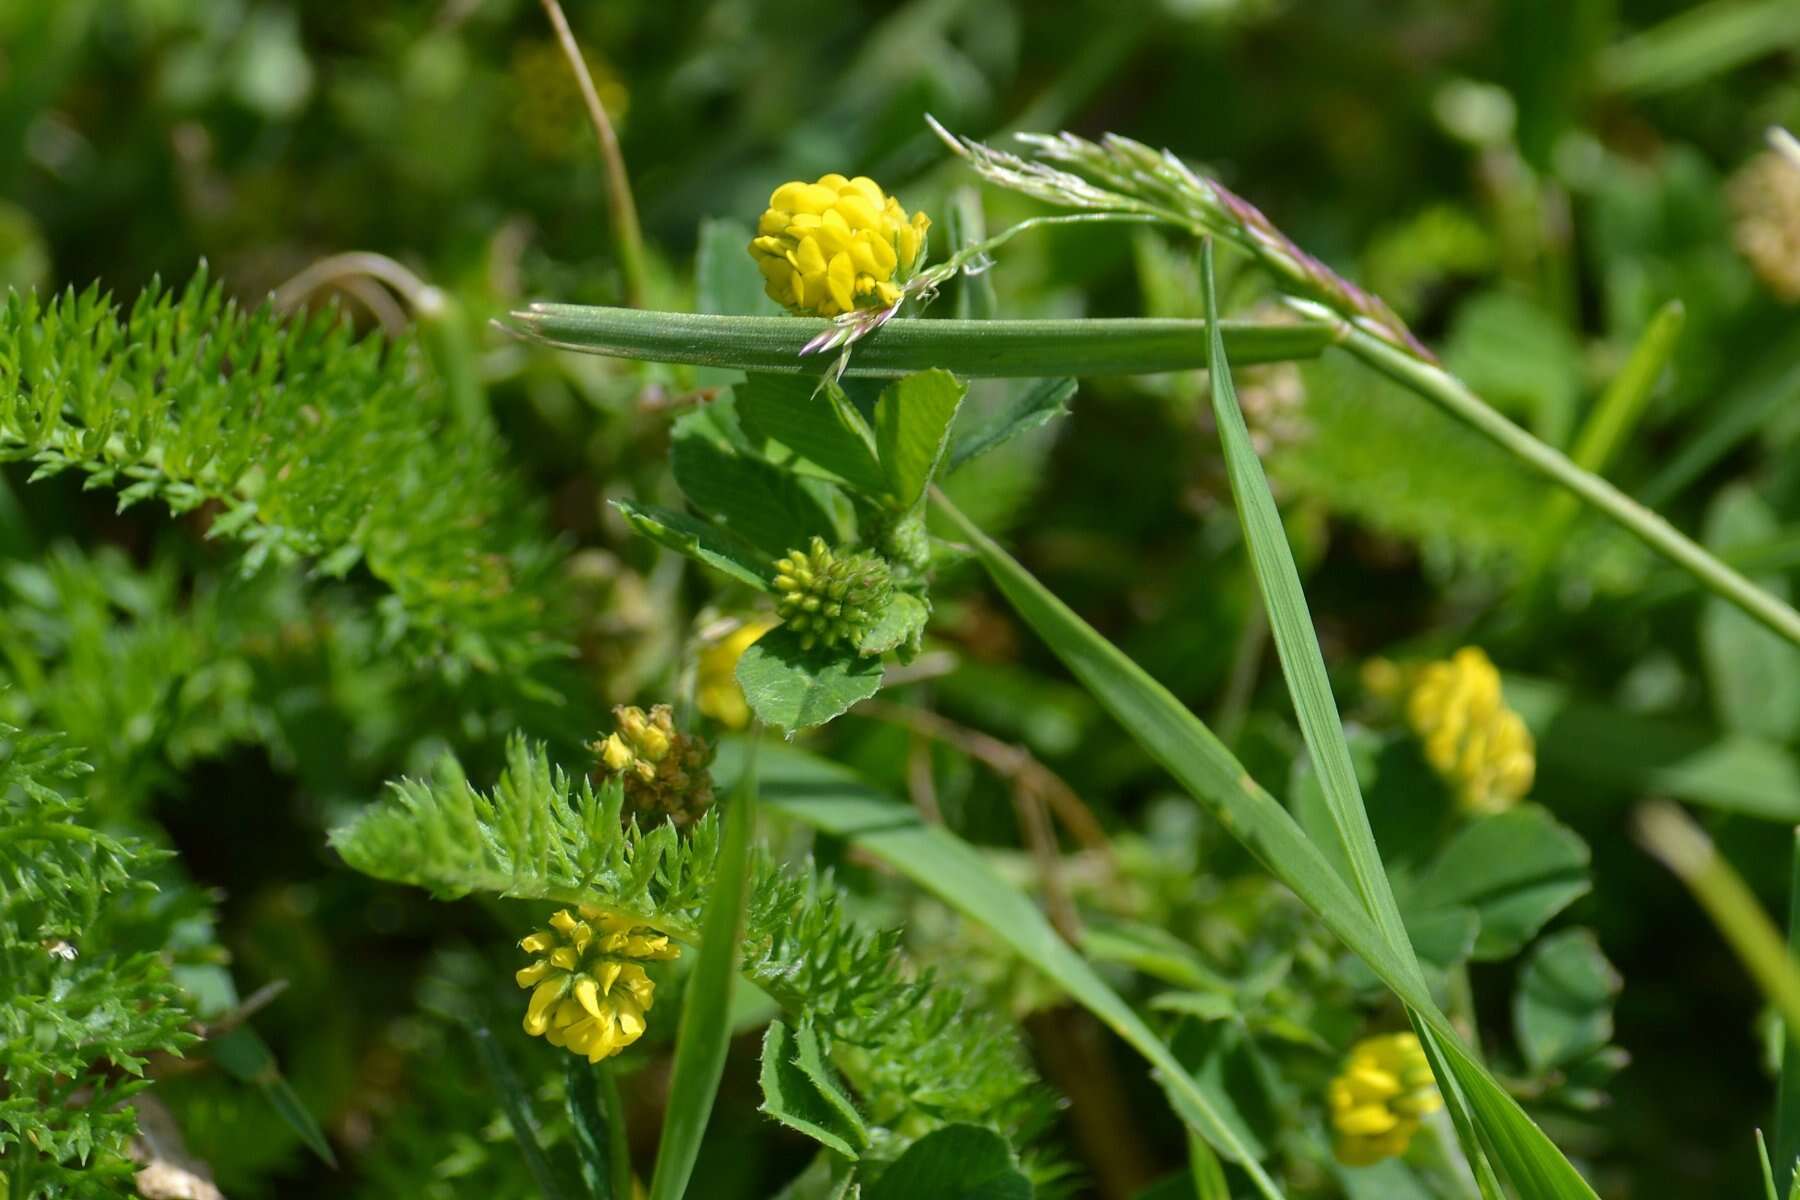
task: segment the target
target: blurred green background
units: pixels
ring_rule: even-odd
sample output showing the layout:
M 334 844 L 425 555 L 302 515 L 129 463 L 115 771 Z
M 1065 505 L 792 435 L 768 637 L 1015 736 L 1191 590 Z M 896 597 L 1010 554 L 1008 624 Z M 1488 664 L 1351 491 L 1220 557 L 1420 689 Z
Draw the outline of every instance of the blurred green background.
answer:
M 322 830 L 447 745 L 480 770 L 515 723 L 569 747 L 670 670 L 670 647 L 702 591 L 655 568 L 603 501 L 662 490 L 666 409 L 692 391 L 690 375 L 527 352 L 484 323 L 527 298 L 616 303 L 622 294 L 599 160 L 573 82 L 535 1 L 8 0 L 0 5 L 0 286 L 136 291 L 156 276 L 180 284 L 203 258 L 232 295 L 254 302 L 323 256 L 354 249 L 388 254 L 461 301 L 499 421 L 573 555 L 568 593 L 580 657 L 553 680 L 571 699 L 556 712 L 380 660 L 359 595 L 267 584 L 244 630 L 201 619 L 173 641 L 144 614 L 182 610 L 226 571 L 192 531 L 56 484 L 12 491 L 0 513 L 8 630 L 52 638 L 70 686 L 57 718 L 112 764 L 104 810 L 163 829 L 193 887 L 214 897 L 238 989 L 290 982 L 258 1024 L 341 1154 L 331 1173 L 268 1108 L 198 1077 L 177 1094 L 190 1142 L 233 1196 L 520 1194 L 525 1186 L 460 1043 L 428 1014 L 488 1003 L 513 1024 L 500 967 L 522 915 L 508 906 L 445 905 L 348 875 L 323 847 Z M 831 171 L 866 174 L 942 222 L 962 175 L 920 118 L 993 141 L 1009 129 L 1115 130 L 1205 164 L 1308 249 L 1389 299 L 1465 380 L 1545 440 L 1564 445 L 1660 304 L 1679 298 L 1687 320 L 1674 365 L 1610 476 L 1785 590 L 1800 559 L 1800 175 L 1766 157 L 1765 128 L 1800 125 L 1800 4 L 1749 0 L 906 0 L 570 1 L 567 14 L 618 126 L 652 256 L 651 303 L 693 307 L 692 263 L 703 220 L 753 221 L 776 183 Z M 1656 791 L 1692 801 L 1773 910 L 1785 912 L 1786 829 L 1727 809 L 1800 810 L 1800 665 L 1607 529 L 1585 521 L 1549 553 L 1537 544 L 1542 486 L 1370 377 L 1332 362 L 1240 380 L 1291 522 L 1333 668 L 1400 645 L 1430 652 L 1477 640 L 1551 710 L 1574 694 L 1599 724 L 1542 740 L 1538 799 L 1594 846 L 1596 890 L 1577 907 L 1626 978 L 1615 1039 L 1632 1055 L 1606 1106 L 1549 1125 L 1609 1198 L 1749 1194 L 1753 1127 L 1770 1121 L 1758 998 L 1703 916 L 1628 836 L 1629 802 Z M 1233 680 L 1252 600 L 1214 443 L 1193 421 L 1194 378 L 1085 382 L 1072 418 L 958 489 L 963 506 L 1009 536 L 1033 569 L 1281 782 L 1295 743 L 1276 672 Z M 968 664 L 936 689 L 939 708 L 1033 746 L 1116 827 L 1145 828 L 1166 785 L 992 602 L 975 593 L 942 609 L 941 636 Z M 991 275 L 1001 316 L 1197 314 L 1192 267 L 1153 238 L 1061 230 L 1012 243 Z M 734 1066 L 697 1195 L 766 1195 L 800 1160 L 755 1122 L 753 1077 Z M 826 744 L 871 773 L 903 779 L 905 746 L 887 728 L 847 720 Z M 966 832 L 1002 841 L 993 788 L 965 770 L 946 786 L 946 813 Z M 1179 1162 L 1179 1133 L 1136 1075 L 1129 1100 L 1146 1116 L 1144 1182 Z M 1650 770 L 1673 744 L 1751 754 L 1685 786 Z M 83 600 L 23 564 L 53 545 L 103 582 Z M 121 694 L 145 644 L 180 696 Z M 1477 973 L 1482 1014 L 1503 1025 L 1507 979 Z M 340 298 L 359 326 L 406 320 L 353 291 Z M 1251 273 L 1234 274 L 1228 301 L 1244 313 L 1268 299 Z M 985 196 L 990 229 L 1033 211 L 1015 196 Z M 889 897 L 876 913 L 930 916 Z

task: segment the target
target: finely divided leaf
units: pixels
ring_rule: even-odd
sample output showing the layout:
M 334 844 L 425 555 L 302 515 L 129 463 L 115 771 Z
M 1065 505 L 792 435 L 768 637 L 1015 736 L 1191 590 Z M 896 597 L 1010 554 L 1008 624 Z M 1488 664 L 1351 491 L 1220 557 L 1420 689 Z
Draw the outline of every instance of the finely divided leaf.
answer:
M 766 1030 L 762 1048 L 760 1079 L 763 1095 L 762 1112 L 817 1141 L 838 1154 L 854 1161 L 867 1141 L 867 1130 L 846 1098 L 829 1094 L 801 1064 L 795 1033 L 777 1019 Z M 837 1090 L 834 1082 L 829 1085 L 833 1094 Z

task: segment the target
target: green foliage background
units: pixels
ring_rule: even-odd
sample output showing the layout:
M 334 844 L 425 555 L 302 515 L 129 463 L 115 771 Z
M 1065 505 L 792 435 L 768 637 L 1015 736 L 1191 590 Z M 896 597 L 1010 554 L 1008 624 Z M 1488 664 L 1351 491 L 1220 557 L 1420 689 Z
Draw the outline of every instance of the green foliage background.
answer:
M 230 299 L 233 379 L 170 380 L 142 361 L 82 415 L 146 453 L 120 460 L 30 405 L 0 405 L 0 718 L 33 734 L 63 734 L 92 773 L 55 784 L 116 846 L 105 867 L 161 886 L 105 919 L 122 972 L 172 979 L 204 1020 L 277 980 L 287 989 L 254 1017 L 295 1105 L 314 1116 L 338 1159 L 328 1167 L 271 1097 L 210 1060 L 155 1087 L 230 1196 L 534 1194 L 458 1021 L 491 1025 L 548 1117 L 543 1140 L 568 1153 L 560 1070 L 519 1032 L 512 943 L 544 905 L 486 896 L 453 906 L 349 871 L 325 838 L 402 775 L 428 781 L 447 750 L 482 789 L 524 754 L 516 729 L 577 771 L 610 705 L 671 696 L 696 619 L 748 597 L 656 550 L 611 502 L 679 508 L 671 426 L 728 376 L 529 350 L 486 324 L 527 299 L 617 304 L 622 287 L 593 140 L 538 4 L 517 0 L 363 3 L 244 0 L 15 0 L 0 7 L 0 286 L 65 295 L 48 321 L 17 298 L 0 332 L 0 364 L 52 373 L 114 336 L 89 283 L 111 293 L 138 334 L 180 343 Z M 991 140 L 1005 128 L 1115 130 L 1206 164 L 1311 251 L 1390 300 L 1461 378 L 1544 440 L 1566 446 L 1661 304 L 1680 299 L 1686 326 L 1643 420 L 1604 473 L 1779 591 L 1800 567 L 1800 338 L 1793 308 L 1734 246 L 1730 177 L 1760 152 L 1766 125 L 1800 126 L 1800 36 L 1782 5 L 1733 0 L 1411 0 L 704 2 L 678 6 L 623 2 L 568 7 L 620 127 L 649 246 L 654 307 L 749 312 L 694 263 L 708 240 L 729 251 L 779 181 L 863 172 L 936 218 L 940 256 L 962 174 L 920 119 Z M 1703 916 L 1628 836 L 1631 803 L 1652 793 L 1691 802 L 1773 912 L 1786 911 L 1788 825 L 1800 819 L 1800 660 L 1603 523 L 1578 517 L 1548 545 L 1545 489 L 1490 445 L 1345 358 L 1238 373 L 1341 696 L 1366 657 L 1486 646 L 1539 739 L 1539 783 L 1512 831 L 1562 849 L 1567 916 L 1535 944 L 1457 943 L 1471 906 L 1430 869 L 1445 830 L 1411 805 L 1430 779 L 1377 707 L 1348 704 L 1380 844 L 1447 944 L 1440 966 L 1473 956 L 1470 1002 L 1550 1132 L 1610 1198 L 1751 1194 L 1753 1127 L 1771 1120 L 1758 997 Z M 1171 1023 L 1177 1053 L 1232 1080 L 1264 1068 L 1247 1041 L 1353 1037 L 1371 994 L 1316 926 L 1171 788 L 969 569 L 943 572 L 926 646 L 957 665 L 901 697 L 1030 750 L 1086 800 L 1113 838 L 1129 887 L 1092 884 L 1073 855 L 1076 893 L 1110 983 Z M 1307 777 L 1279 671 L 1254 634 L 1257 604 L 1199 374 L 1082 380 L 1068 416 L 1031 430 L 949 477 L 954 501 L 1223 735 L 1260 781 L 1306 815 Z M 979 931 L 831 839 L 780 826 L 774 852 L 832 869 L 850 918 L 888 928 L 988 1008 L 1012 1009 L 1037 1073 L 1073 1104 L 1050 1128 L 1075 1188 L 1130 1197 L 1186 1163 L 1185 1135 L 1144 1066 Z M 1062 229 L 1014 241 L 980 282 L 949 288 L 940 310 L 1008 316 L 1198 316 L 1201 300 L 1187 248 L 1125 230 Z M 808 743 L 899 796 L 924 754 L 946 823 L 1029 877 L 1006 787 L 962 754 L 854 714 Z M 756 1115 L 763 1007 L 742 1017 L 694 1195 L 764 1197 L 803 1167 L 812 1144 Z M 340 315 L 284 326 L 254 312 L 264 296 L 314 261 L 347 249 L 391 255 L 451 298 L 418 328 L 347 349 L 385 315 L 345 292 Z M 1589 937 L 1625 978 L 1610 1033 L 1545 999 L 1560 964 L 1609 1000 Z M 631 1103 L 637 1158 L 649 1162 L 672 1019 L 654 1027 Z M 811 868 L 786 877 L 764 862 L 753 898 L 769 921 L 810 903 Z M 1667 22 L 1689 8 L 1739 22 L 1741 56 Z M 1227 258 L 1224 302 L 1238 316 L 1272 300 L 1256 273 Z M 1292 1093 L 1240 1091 L 1251 1135 L 1270 1134 Z M 1221 990 L 1195 971 L 1225 967 L 1236 1025 L 1193 1019 Z M 1013 1103 L 1025 1072 L 1001 1037 L 992 1103 Z M 991 189 L 982 197 L 990 230 L 1040 210 Z M 1609 1040 L 1631 1056 L 1612 1081 L 1580 1075 Z M 936 999 L 895 1037 L 919 1041 L 957 1010 Z M 976 382 L 967 404 L 985 414 L 1019 401 L 999 383 Z M 1070 1066 L 1069 1044 L 1110 1066 L 1103 1095 Z M 1325 1056 L 1291 1069 L 1293 1092 L 1315 1094 L 1330 1070 Z M 149 452 L 133 436 L 175 412 L 182 434 Z M 147 1018 L 121 1055 L 182 1041 Z M 60 768 L 63 744 L 20 742 L 13 753 Z M 1785 209 L 1800 277 L 1800 186 Z M 258 468 L 254 505 L 226 487 Z M 130 306 L 160 276 L 163 308 Z

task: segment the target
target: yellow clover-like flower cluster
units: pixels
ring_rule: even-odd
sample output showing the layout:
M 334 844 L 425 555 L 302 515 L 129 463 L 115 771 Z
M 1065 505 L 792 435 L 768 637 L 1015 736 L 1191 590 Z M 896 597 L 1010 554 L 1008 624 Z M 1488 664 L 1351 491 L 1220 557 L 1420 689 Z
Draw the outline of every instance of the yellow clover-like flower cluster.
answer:
M 527 1033 L 598 1062 L 625 1049 L 643 1034 L 655 987 L 641 963 L 672 959 L 680 953 L 667 936 L 629 917 L 585 904 L 574 914 L 564 909 L 551 916 L 547 927 L 520 940 L 520 948 L 537 959 L 514 975 L 519 987 L 532 990 L 522 1026 Z
M 695 701 L 698 710 L 730 729 L 742 729 L 748 725 L 751 711 L 735 676 L 736 667 L 744 651 L 778 623 L 769 617 L 751 617 L 742 621 L 728 634 L 702 649 L 698 656 Z
M 709 768 L 713 750 L 705 738 L 679 731 L 674 724 L 672 711 L 666 703 L 653 706 L 648 713 L 636 706 L 618 706 L 613 709 L 618 728 L 595 745 L 599 758 L 596 776 L 619 775 L 622 779 L 625 798 L 633 815 L 658 820 L 668 817 L 684 828 L 700 818 L 715 800 Z
M 1479 647 L 1463 647 L 1450 658 L 1407 669 L 1378 659 L 1365 670 L 1365 681 L 1376 693 L 1403 695 L 1406 718 L 1423 745 L 1426 760 L 1455 791 L 1461 808 L 1476 815 L 1508 810 L 1529 792 L 1535 775 L 1535 748 L 1533 738 L 1518 714 L 1504 705 L 1499 672 Z
M 748 249 L 765 279 L 766 294 L 795 314 L 832 317 L 863 307 L 886 308 L 901 299 L 901 285 L 910 274 L 923 248 L 930 220 L 923 212 L 910 215 L 874 181 L 862 175 L 852 179 L 833 172 L 812 183 L 794 180 L 775 189 Z
M 1340 1073 L 1330 1083 L 1328 1092 L 1335 1156 L 1345 1165 L 1364 1166 L 1405 1153 L 1423 1119 L 1442 1105 L 1428 1061 L 1416 1035 L 1408 1032 L 1366 1038 L 1356 1044 Z

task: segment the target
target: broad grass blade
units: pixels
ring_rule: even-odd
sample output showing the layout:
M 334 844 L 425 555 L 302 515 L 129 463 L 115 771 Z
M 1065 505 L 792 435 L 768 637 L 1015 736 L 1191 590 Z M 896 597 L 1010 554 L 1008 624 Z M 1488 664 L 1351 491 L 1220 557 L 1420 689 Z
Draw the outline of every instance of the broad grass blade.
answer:
M 959 376 L 1019 378 L 1154 373 L 1204 367 L 1208 349 L 1203 322 L 1187 320 L 1139 319 L 1083 320 L 928 320 L 896 318 L 855 344 L 846 375 L 894 378 L 939 366 Z M 538 304 L 512 313 L 510 328 L 529 339 L 565 349 L 631 359 L 729 368 L 753 372 L 821 374 L 832 365 L 833 355 L 800 356 L 804 345 L 833 326 L 819 319 L 691 314 L 557 304 Z M 1228 350 L 1239 364 L 1317 357 L 1330 340 L 1325 326 L 1313 324 L 1227 321 L 1222 332 Z

